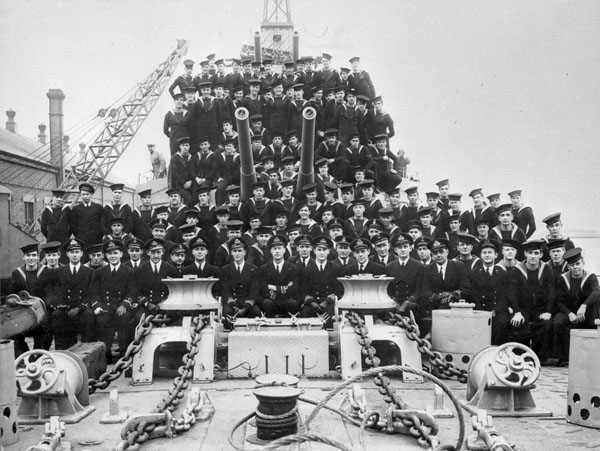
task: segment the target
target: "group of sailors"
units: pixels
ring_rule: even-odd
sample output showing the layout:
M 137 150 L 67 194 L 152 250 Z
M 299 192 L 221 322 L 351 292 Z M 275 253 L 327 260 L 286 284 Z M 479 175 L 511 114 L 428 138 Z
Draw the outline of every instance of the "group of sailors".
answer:
M 561 214 L 555 213 L 542 219 L 549 231 L 545 239 L 531 239 L 536 226 L 532 209 L 523 205 L 520 191 L 510 192 L 512 203 L 492 208 L 493 196 L 486 202 L 481 188 L 470 192 L 474 207 L 463 212 L 460 205 L 462 194 L 449 192 L 449 180 L 439 181 L 439 190 L 426 193 L 427 205 L 420 206 L 418 187 L 406 187 L 408 203 L 402 204 L 399 187 L 374 197 L 377 187 L 371 178 L 353 183 L 323 183 L 324 202 L 318 201 L 318 185 L 312 182 L 303 187 L 304 200 L 298 200 L 290 188 L 277 200 L 265 197 L 266 183 L 259 181 L 252 186 L 252 197 L 242 203 L 238 184 L 227 187 L 228 202 L 218 206 L 211 203 L 210 186 L 199 191 L 197 204 L 188 208 L 179 189 L 168 190 L 169 205 L 154 208 L 151 190 L 140 192 L 141 204 L 136 210 L 121 202 L 123 185 L 112 185 L 113 201 L 104 207 L 90 200 L 95 188 L 85 182 L 79 186 L 82 202 L 72 206 L 62 205 L 63 192 L 54 191 L 53 201 L 43 214 L 42 227 L 48 242 L 23 247 L 24 264 L 12 272 L 12 292 L 26 291 L 45 300 L 48 313 L 44 322 L 34 333 L 34 346 L 47 349 L 54 339 L 56 349 L 66 349 L 77 341 L 77 332 L 83 341 L 105 341 L 108 359 L 116 330 L 121 355 L 133 337 L 134 328 L 143 313 L 153 313 L 169 293 L 162 279 L 189 276 L 218 278 L 213 294 L 221 299 L 226 326 L 233 317 L 284 316 L 299 314 L 304 318 L 321 315 L 329 328 L 335 318 L 334 304 L 344 293 L 339 276 L 392 276 L 387 292 L 396 301 L 399 314 L 414 314 L 423 336 L 427 336 L 431 326 L 431 311 L 462 299 L 474 303 L 477 309 L 493 312 L 492 345 L 514 340 L 531 346 L 543 362 L 558 355 L 560 365 L 568 364 L 569 328 L 592 328 L 597 317 L 600 290 L 596 276 L 585 269 L 582 250 L 562 234 Z M 16 339 L 18 353 L 27 349 L 23 337 Z
M 185 60 L 186 73 L 176 79 L 170 89 L 174 99 L 174 108 L 165 115 L 163 131 L 170 141 L 171 156 L 169 176 L 169 187 L 185 189 L 193 200 L 201 184 L 217 184 L 218 204 L 226 200 L 225 188 L 231 184 L 239 184 L 240 163 L 235 112 L 240 107 L 248 109 L 253 157 L 257 168 L 269 183 L 294 177 L 299 168 L 303 135 L 303 111 L 310 106 L 315 110 L 315 132 L 314 137 L 315 161 L 325 160 L 327 168 L 324 179 L 352 181 L 352 167 L 361 166 L 383 186 L 394 187 L 400 182 L 398 174 L 407 163 L 406 159 L 389 149 L 389 139 L 395 135 L 394 123 L 391 117 L 384 109 L 382 97 L 375 94 L 375 89 L 368 73 L 360 68 L 360 57 L 350 58 L 352 69 L 344 68 L 339 72 L 331 67 L 332 55 L 324 54 L 319 57 L 320 65 L 318 69 L 312 57 L 301 58 L 295 63 L 285 63 L 282 74 L 273 72 L 272 61 L 232 60 L 232 72 L 226 74 L 224 60 L 215 60 L 216 73 L 209 75 L 210 60 L 201 63 L 202 73 L 192 76 L 194 61 Z M 272 171 L 273 179 L 269 180 L 267 170 Z
M 449 179 L 438 181 L 436 189 L 424 192 L 426 202 L 422 204 L 418 186 L 401 184 L 402 156 L 389 150 L 389 139 L 394 133 L 393 124 L 358 58 L 351 58 L 352 69 L 339 72 L 331 68 L 331 55 L 323 54 L 317 71 L 311 58 L 285 65 L 283 74 L 273 74 L 270 62 L 233 61 L 233 72 L 226 75 L 223 60 L 214 61 L 215 73 L 210 75 L 211 61 L 201 63 L 201 74 L 193 77 L 193 61 L 185 61 L 186 72 L 170 88 L 176 107 L 166 115 L 164 131 L 171 141 L 168 200 L 154 199 L 151 189 L 138 192 L 141 201 L 135 210 L 122 201 L 123 184 L 111 185 L 112 201 L 103 206 L 93 201 L 94 187 L 86 182 L 79 185 L 80 203 L 64 205 L 64 191 L 56 190 L 40 221 L 47 242 L 23 247 L 24 263 L 12 273 L 12 293 L 26 290 L 45 301 L 48 314 L 34 333 L 34 346 L 48 349 L 54 339 L 56 349 L 66 349 L 77 341 L 104 341 L 109 361 L 116 331 L 121 356 L 133 337 L 135 327 L 143 313 L 154 313 L 169 291 L 161 279 L 191 276 L 219 279 L 213 290 L 222 303 L 222 315 L 227 328 L 234 317 L 321 316 L 329 328 L 336 319 L 334 305 L 344 292 L 338 277 L 365 275 L 393 277 L 387 289 L 400 314 L 414 314 L 423 336 L 430 334 L 432 309 L 447 308 L 459 298 L 474 303 L 476 309 L 493 312 L 492 345 L 515 341 L 530 345 L 543 362 L 556 355 L 560 366 L 568 363 L 569 328 L 594 327 L 600 296 L 597 276 L 585 270 L 582 250 L 562 234 L 561 214 L 555 213 L 543 218 L 549 234 L 543 239 L 533 239 L 536 223 L 532 209 L 523 203 L 520 189 L 508 193 L 512 203 L 502 204 L 499 192 L 486 197 L 479 187 L 469 193 L 474 208 L 466 210 L 462 207 L 463 194 L 451 192 Z M 234 111 L 242 105 L 250 111 L 251 145 L 256 179 L 249 193 L 242 193 L 240 159 Z M 314 182 L 298 186 L 299 161 L 302 155 L 302 124 L 297 115 L 309 105 L 317 111 L 314 158 Z M 17 354 L 27 349 L 24 337 L 16 337 Z

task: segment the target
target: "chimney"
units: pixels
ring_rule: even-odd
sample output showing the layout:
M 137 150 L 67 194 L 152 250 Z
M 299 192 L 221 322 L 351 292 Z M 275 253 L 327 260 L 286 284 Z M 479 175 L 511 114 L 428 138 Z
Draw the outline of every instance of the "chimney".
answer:
M 64 135 L 63 138 L 63 155 L 67 154 L 69 151 L 69 137 L 68 135 Z
M 79 146 L 79 160 L 81 161 L 84 159 L 86 151 L 86 144 L 84 143 L 80 143 Z
M 44 145 L 47 144 L 46 125 L 42 123 L 38 125 L 39 133 L 37 137 L 39 142 Z
M 10 109 L 5 112 L 8 118 L 8 119 L 6 123 L 6 129 L 13 133 L 16 133 L 16 123 L 14 120 L 16 113 L 14 110 Z
M 61 89 L 49 89 L 46 96 L 49 98 L 50 142 L 50 162 L 59 168 L 57 186 L 61 185 L 63 178 L 63 171 L 64 167 L 63 162 L 63 100 L 65 99 L 65 95 Z

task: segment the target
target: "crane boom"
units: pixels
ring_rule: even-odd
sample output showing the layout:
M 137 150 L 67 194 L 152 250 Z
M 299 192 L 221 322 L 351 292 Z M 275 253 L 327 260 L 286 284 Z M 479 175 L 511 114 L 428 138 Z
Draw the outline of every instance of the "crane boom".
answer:
M 87 182 L 96 187 L 102 183 L 126 149 L 137 132 L 151 112 L 174 72 L 180 60 L 187 52 L 188 46 L 186 40 L 178 40 L 177 47 L 164 62 L 142 81 L 138 85 L 131 96 L 122 104 L 117 109 L 111 110 L 102 130 L 88 147 L 83 158 L 69 168 L 65 168 L 65 175 L 60 187 L 67 191 L 75 191 L 81 182 Z

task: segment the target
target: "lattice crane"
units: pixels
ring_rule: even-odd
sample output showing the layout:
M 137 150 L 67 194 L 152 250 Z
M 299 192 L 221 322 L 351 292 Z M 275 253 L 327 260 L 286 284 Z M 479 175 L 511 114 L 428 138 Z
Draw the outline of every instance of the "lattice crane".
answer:
M 188 47 L 186 40 L 178 40 L 177 47 L 158 67 L 139 84 L 129 98 L 120 106 L 109 111 L 102 110 L 98 113 L 107 117 L 103 128 L 87 149 L 82 158 L 69 168 L 65 168 L 65 175 L 60 187 L 68 192 L 76 191 L 80 183 L 85 182 L 91 183 L 95 187 L 99 186 L 108 175 L 152 110 L 168 83 L 182 57 L 186 55 Z

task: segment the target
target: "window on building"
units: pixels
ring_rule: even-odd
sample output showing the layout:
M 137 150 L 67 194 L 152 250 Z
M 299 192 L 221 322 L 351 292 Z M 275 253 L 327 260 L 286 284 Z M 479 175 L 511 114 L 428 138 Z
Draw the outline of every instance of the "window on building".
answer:
M 24 202 L 24 217 L 26 225 L 32 225 L 35 220 L 35 198 L 30 195 L 25 195 L 23 200 Z

